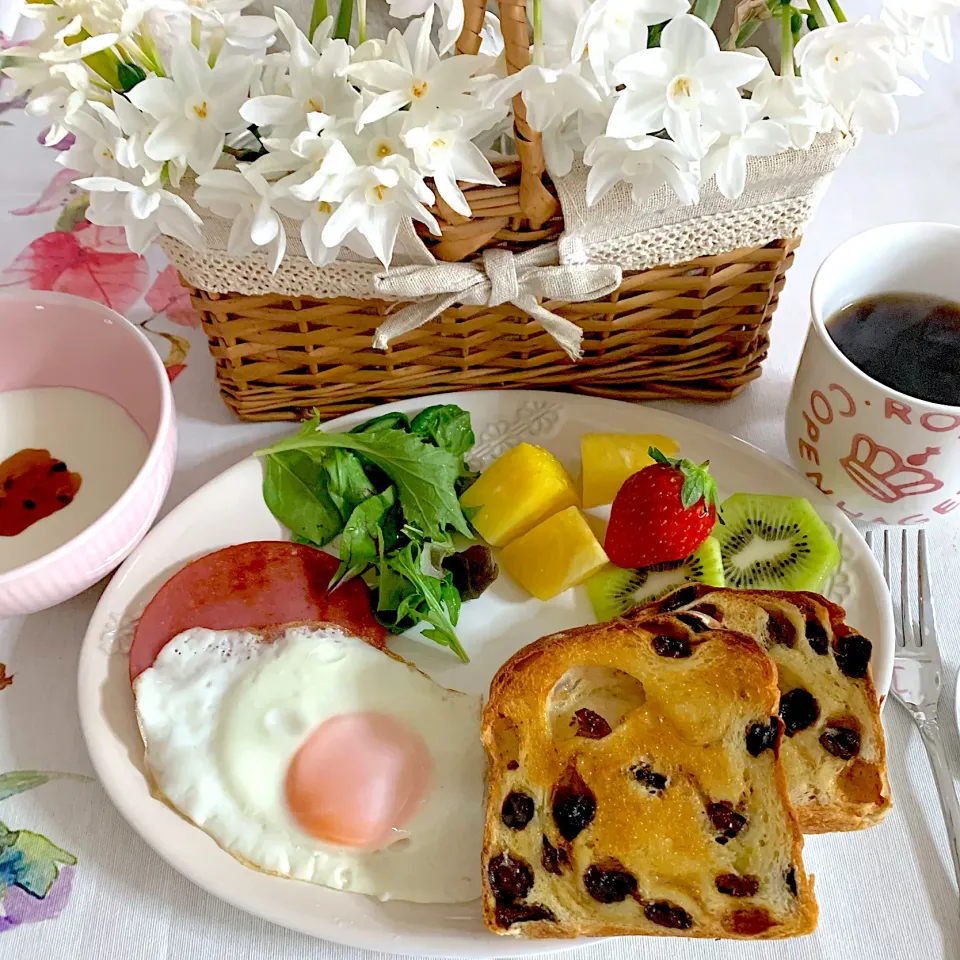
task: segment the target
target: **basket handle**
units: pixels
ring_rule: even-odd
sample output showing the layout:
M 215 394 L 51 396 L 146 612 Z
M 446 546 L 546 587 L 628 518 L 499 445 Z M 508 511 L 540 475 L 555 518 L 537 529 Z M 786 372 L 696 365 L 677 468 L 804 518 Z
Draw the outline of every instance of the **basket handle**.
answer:
M 515 137 L 521 166 L 521 179 L 519 197 L 520 208 L 534 230 L 538 229 L 559 211 L 557 201 L 542 182 L 545 166 L 541 135 L 528 125 L 523 98 L 519 93 L 513 100 Z M 504 40 L 507 70 L 508 74 L 516 73 L 529 64 L 529 37 L 525 0 L 498 0 L 501 28 Z M 486 0 L 464 0 L 465 21 L 456 45 L 456 53 L 475 54 L 479 51 L 486 4 Z

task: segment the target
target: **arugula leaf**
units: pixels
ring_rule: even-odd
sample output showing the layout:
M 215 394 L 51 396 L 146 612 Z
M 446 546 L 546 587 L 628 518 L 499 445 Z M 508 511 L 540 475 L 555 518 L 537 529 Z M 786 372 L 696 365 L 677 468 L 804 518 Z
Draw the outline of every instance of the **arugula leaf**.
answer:
M 349 432 L 354 433 L 365 433 L 371 429 L 385 425 L 397 428 L 409 433 L 411 428 L 411 423 L 407 415 L 400 412 L 392 412 L 374 418 L 356 426 Z
M 416 416 L 411 424 L 411 431 L 426 440 L 462 459 L 475 443 L 475 437 L 472 427 L 470 414 L 455 404 L 429 406 Z
M 319 429 L 319 416 L 306 423 L 296 435 L 282 440 L 259 453 L 274 456 L 280 453 L 296 450 L 315 455 L 320 451 L 337 448 L 351 450 L 381 469 L 395 485 L 405 520 L 418 528 L 426 539 L 443 540 L 448 526 L 472 539 L 472 533 L 458 502 L 455 485 L 463 459 L 439 447 L 426 443 L 418 436 L 381 423 L 361 433 L 328 434 Z
M 343 530 L 340 549 L 340 566 L 330 584 L 331 589 L 342 580 L 350 579 L 361 573 L 381 555 L 393 546 L 392 542 L 388 544 L 382 528 L 387 527 L 387 535 L 390 536 L 390 526 L 387 517 L 395 502 L 394 488 L 390 487 L 378 495 L 373 495 L 355 507 Z M 391 539 L 395 542 L 396 534 L 394 529 Z
M 461 645 L 454 629 L 459 616 L 460 598 L 449 574 L 442 580 L 424 574 L 421 568 L 420 545 L 412 541 L 402 548 L 386 556 L 381 568 L 385 565 L 407 582 L 399 585 L 394 580 L 390 581 L 391 599 L 401 596 L 396 608 L 396 623 L 411 617 L 427 622 L 430 626 L 422 631 L 425 637 L 450 648 L 463 662 L 469 662 L 469 658 Z M 381 612 L 382 600 L 377 610 Z
M 319 546 L 329 543 L 342 530 L 343 520 L 339 511 L 327 493 L 323 465 L 306 453 L 294 448 L 267 455 L 263 489 L 264 501 L 274 516 L 298 538 Z
M 357 457 L 347 450 L 335 449 L 324 452 L 322 459 L 323 468 L 326 475 L 326 486 L 327 494 L 338 510 L 344 522 L 348 521 L 355 507 L 374 495 L 376 491 L 363 469 L 362 465 Z

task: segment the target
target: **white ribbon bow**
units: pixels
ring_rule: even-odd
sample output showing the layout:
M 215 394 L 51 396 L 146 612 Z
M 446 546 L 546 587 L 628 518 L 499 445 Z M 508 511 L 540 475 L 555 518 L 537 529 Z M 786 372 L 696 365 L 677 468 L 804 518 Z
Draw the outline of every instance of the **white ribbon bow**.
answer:
M 622 280 L 622 268 L 613 264 L 558 265 L 556 243 L 537 247 L 518 255 L 503 249 L 485 249 L 481 261 L 400 267 L 373 276 L 375 294 L 415 301 L 386 319 L 379 327 L 374 338 L 374 348 L 385 350 L 390 341 L 423 325 L 454 304 L 497 306 L 509 302 L 538 321 L 573 360 L 582 357 L 582 330 L 576 324 L 542 307 L 537 298 L 582 302 L 606 296 L 618 288 Z

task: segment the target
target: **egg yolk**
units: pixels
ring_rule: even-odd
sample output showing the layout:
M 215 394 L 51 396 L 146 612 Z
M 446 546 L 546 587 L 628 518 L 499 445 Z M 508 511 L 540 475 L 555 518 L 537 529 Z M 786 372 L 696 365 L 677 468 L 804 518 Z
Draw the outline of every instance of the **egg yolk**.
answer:
M 421 735 L 392 716 L 373 712 L 334 715 L 315 728 L 294 755 L 287 770 L 285 789 L 287 806 L 298 826 L 308 834 L 324 842 L 340 846 L 376 848 L 387 844 L 413 815 L 425 794 L 431 778 L 432 762 L 428 748 Z

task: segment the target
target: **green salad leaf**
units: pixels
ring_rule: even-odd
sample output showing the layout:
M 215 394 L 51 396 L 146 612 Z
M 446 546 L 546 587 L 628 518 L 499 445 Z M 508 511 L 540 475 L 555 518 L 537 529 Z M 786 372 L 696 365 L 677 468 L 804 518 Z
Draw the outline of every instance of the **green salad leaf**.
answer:
M 337 508 L 344 522 L 348 521 L 355 508 L 374 495 L 376 491 L 366 474 L 358 458 L 352 453 L 343 449 L 331 449 L 323 453 L 322 464 L 327 476 L 327 494 Z
M 350 433 L 364 433 L 374 428 L 385 426 L 395 427 L 409 433 L 411 429 L 411 422 L 407 415 L 400 412 L 392 412 L 371 419 L 351 429 Z
M 411 431 L 426 441 L 432 442 L 437 446 L 462 459 L 474 445 L 475 438 L 469 413 L 455 404 L 429 406 L 416 416 L 411 424 Z
M 301 451 L 315 457 L 322 451 L 338 448 L 352 451 L 382 470 L 396 487 L 399 500 L 406 521 L 420 529 L 426 539 L 443 540 L 449 527 L 468 537 L 473 536 L 468 523 L 459 505 L 455 485 L 461 469 L 462 458 L 422 440 L 420 436 L 400 430 L 383 422 L 360 433 L 329 434 L 321 431 L 319 416 L 305 423 L 296 435 L 282 440 L 259 453 L 269 455 L 292 451 Z
M 340 551 L 341 564 L 331 583 L 331 588 L 343 580 L 350 579 L 362 573 L 382 555 L 396 544 L 397 536 L 397 517 L 391 516 L 395 500 L 394 487 L 389 487 L 380 494 L 372 496 L 354 508 L 343 530 Z
M 340 565 L 329 587 L 362 574 L 376 595 L 376 617 L 397 634 L 421 624 L 423 636 L 451 649 L 463 661 L 469 660 L 456 634 L 464 584 L 475 592 L 486 588 L 466 581 L 458 565 L 446 569 L 456 550 L 475 540 L 467 517 L 459 505 L 458 494 L 476 478 L 464 461 L 475 440 L 469 413 L 454 404 L 429 406 L 412 420 L 402 413 L 385 414 L 357 426 L 350 433 L 325 433 L 317 415 L 295 434 L 257 453 L 265 458 L 264 499 L 272 513 L 290 529 L 296 541 L 323 547 L 340 534 Z M 495 564 L 486 579 L 497 576 Z
M 323 465 L 304 452 L 292 449 L 269 454 L 266 458 L 266 468 L 263 489 L 264 501 L 274 516 L 298 538 L 321 547 L 337 536 L 343 525 L 343 518 L 329 495 Z
M 448 574 L 441 580 L 423 573 L 420 553 L 422 546 L 413 540 L 403 547 L 383 557 L 380 562 L 379 591 L 377 614 L 387 628 L 399 632 L 423 620 L 429 625 L 421 631 L 425 637 L 451 649 L 464 662 L 470 661 L 455 632 L 460 610 L 460 596 L 453 584 L 452 576 Z

